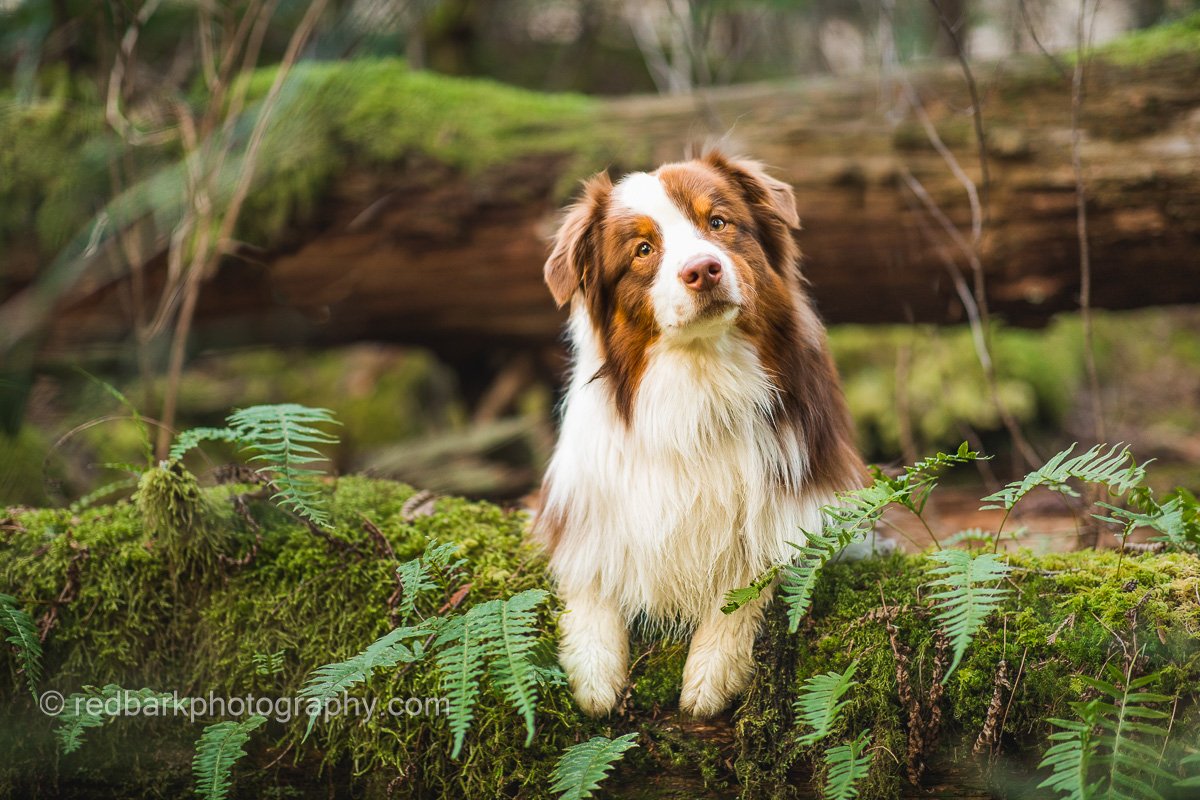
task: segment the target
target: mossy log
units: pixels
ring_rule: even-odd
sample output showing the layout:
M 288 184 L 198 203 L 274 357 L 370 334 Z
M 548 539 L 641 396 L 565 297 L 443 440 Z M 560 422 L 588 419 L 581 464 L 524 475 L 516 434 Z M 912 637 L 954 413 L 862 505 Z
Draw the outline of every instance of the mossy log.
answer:
M 536 736 L 528 749 L 519 714 L 485 691 L 460 759 L 451 760 L 447 722 L 438 715 L 339 717 L 320 722 L 306 741 L 304 720 L 271 721 L 250 740 L 249 756 L 235 771 L 238 796 L 494 797 L 547 798 L 548 774 L 561 749 L 590 735 L 640 731 L 640 745 L 619 764 L 605 791 L 620 798 L 812 797 L 820 777 L 818 748 L 800 748 L 791 703 L 803 679 L 859 660 L 859 681 L 832 739 L 841 741 L 868 727 L 873 733 L 872 767 L 863 798 L 928 797 L 1032 796 L 1050 716 L 1070 716 L 1068 705 L 1085 691 L 1076 674 L 1098 675 L 1105 663 L 1134 658 L 1137 673 L 1162 671 L 1157 690 L 1180 697 L 1173 714 L 1173 737 L 1193 742 L 1200 718 L 1194 702 L 1200 676 L 1200 558 L 1185 554 L 1136 555 L 1086 552 L 1055 555 L 1014 555 L 1013 595 L 983 629 L 936 705 L 929 702 L 936 643 L 925 594 L 926 562 L 918 555 L 828 566 L 812 609 L 797 635 L 788 634 L 781 613 L 771 613 L 759 640 L 753 684 L 736 709 L 711 722 L 682 719 L 676 706 L 685 645 L 649 637 L 637 642 L 628 695 L 618 715 L 598 722 L 581 717 L 564 687 L 548 688 L 538 708 Z M 353 655 L 396 624 L 396 562 L 417 556 L 430 539 L 459 542 L 468 567 L 459 590 L 419 605 L 421 616 L 438 613 L 444 602 L 468 605 L 547 584 L 542 561 L 523 541 L 524 517 L 487 504 L 442 497 L 427 516 L 405 507 L 414 491 L 397 483 L 347 477 L 333 486 L 332 524 L 323 536 L 272 506 L 250 487 L 208 487 L 194 510 L 208 527 L 203 546 L 220 554 L 188 572 L 173 568 L 181 545 L 163 539 L 187 536 L 198 516 L 158 515 L 152 527 L 139 509 L 148 498 L 83 511 L 11 509 L 0 523 L 0 591 L 15 595 L 45 633 L 45 673 L 38 689 L 70 693 L 85 685 L 115 684 L 193 696 L 292 697 L 314 667 Z M 0 795 L 30 797 L 180 797 L 188 786 L 191 749 L 201 726 L 184 718 L 125 718 L 88 732 L 82 751 L 58 757 L 51 734 L 54 720 L 38 713 L 8 648 L 0 656 Z M 384 671 L 353 694 L 366 698 L 427 698 L 441 695 L 434 670 L 421 664 Z M 995 694 L 1004 706 L 993 736 L 973 755 Z M 553 648 L 557 605 L 543 609 L 543 646 Z M 257 670 L 254 655 L 282 652 L 277 670 Z M 901 704 L 898 679 L 911 690 L 916 712 Z
M 423 344 L 464 360 L 502 346 L 525 348 L 554 345 L 563 320 L 541 283 L 541 267 L 556 215 L 580 176 L 609 166 L 616 173 L 680 158 L 691 143 L 722 140 L 727 149 L 761 158 L 795 187 L 805 230 L 799 235 L 818 306 L 828 322 L 959 322 L 966 318 L 946 261 L 953 258 L 971 281 L 967 259 L 905 183 L 906 173 L 920 181 L 949 221 L 970 234 L 969 196 L 907 106 L 902 81 L 875 75 L 721 88 L 697 97 L 645 97 L 607 101 L 532 93 L 492 84 L 410 72 L 399 61 L 315 65 L 295 72 L 295 104 L 283 111 L 278 156 L 262 165 L 263 177 L 244 213 L 239 238 L 253 246 L 221 268 L 200 299 L 198 343 L 284 342 L 333 343 L 364 339 Z M 1200 149 L 1196 145 L 1200 111 L 1200 16 L 1176 29 L 1172 48 L 1098 55 L 1089 69 L 1081 124 L 1094 305 L 1113 309 L 1200 301 Z M 977 66 L 990 181 L 985 196 L 987 223 L 979 251 L 992 311 L 1015 324 L 1041 324 L 1055 313 L 1078 308 L 1079 280 L 1075 176 L 1072 168 L 1071 79 L 1040 58 Z M 61 300 L 42 349 L 55 353 L 129 337 L 131 306 L 121 289 L 119 249 L 96 248 L 84 235 L 96 266 Z M 970 178 L 982 187 L 980 162 L 963 74 L 955 63 L 905 71 L 945 144 Z M 8 291 L 17 291 L 50 257 L 25 236 L 11 242 Z M 69 187 L 41 204 L 50 213 L 80 204 Z M 158 255 L 148 280 L 150 294 L 165 259 Z M 63 222 L 38 217 L 38 230 L 56 230 Z

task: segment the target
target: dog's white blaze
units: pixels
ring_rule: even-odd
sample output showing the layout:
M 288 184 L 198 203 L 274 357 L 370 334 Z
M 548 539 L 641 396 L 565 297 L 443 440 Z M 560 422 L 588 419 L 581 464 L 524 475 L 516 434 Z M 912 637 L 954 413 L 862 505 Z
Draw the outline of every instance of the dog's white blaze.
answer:
M 678 274 L 685 262 L 696 256 L 709 255 L 718 259 L 724 272 L 722 279 L 729 300 L 736 305 L 742 301 L 742 294 L 732 261 L 723 250 L 705 238 L 692 222 L 672 201 L 658 177 L 649 173 L 639 172 L 628 175 L 615 186 L 613 197 L 615 202 L 633 212 L 648 217 L 656 223 L 662 237 L 662 252 L 658 274 L 651 290 L 651 298 L 657 322 L 668 334 L 688 322 L 697 310 L 695 294 L 682 283 Z M 732 309 L 727 315 L 731 319 L 737 309 Z

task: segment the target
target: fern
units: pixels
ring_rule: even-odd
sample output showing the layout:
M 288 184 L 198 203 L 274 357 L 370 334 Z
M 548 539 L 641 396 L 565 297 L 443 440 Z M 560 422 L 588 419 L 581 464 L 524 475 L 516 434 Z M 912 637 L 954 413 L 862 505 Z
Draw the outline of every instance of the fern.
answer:
M 527 590 L 502 603 L 497 609 L 495 620 L 495 636 L 485 639 L 485 653 L 488 660 L 488 674 L 490 680 L 524 719 L 526 727 L 526 748 L 532 743 L 535 731 L 535 713 L 538 697 L 538 686 L 542 678 L 531 657 L 531 652 L 537 641 L 536 609 L 548 595 L 544 590 Z
M 1193 774 L 1174 781 L 1173 786 L 1177 788 L 1200 788 L 1200 753 L 1193 753 L 1180 759 L 1180 765 Z
M 451 558 L 459 551 L 459 545 L 455 543 L 438 544 L 436 540 L 431 540 L 427 545 L 422 555 L 400 565 L 396 571 L 403 591 L 400 598 L 399 611 L 403 618 L 409 618 L 415 611 L 415 605 L 419 596 L 426 592 L 438 589 L 440 585 L 432 579 L 431 567 L 442 574 L 457 569 L 466 563 L 464 558 L 451 563 Z
M 1183 550 L 1195 551 L 1200 543 L 1200 505 L 1184 490 L 1177 490 L 1161 505 L 1154 500 L 1148 489 L 1142 489 L 1132 494 L 1133 504 L 1141 508 L 1141 512 L 1122 508 L 1102 502 L 1097 504 L 1111 512 L 1111 517 L 1093 515 L 1099 520 L 1119 525 L 1123 528 L 1117 536 L 1124 540 L 1138 527 L 1148 527 L 1160 534 L 1151 538 L 1152 541 L 1162 541 Z
M 484 638 L 501 600 L 493 600 L 473 607 L 466 613 L 448 621 L 433 644 L 435 648 L 443 648 L 436 653 L 435 661 L 442 679 L 442 686 L 449 704 L 448 722 L 453 740 L 451 758 L 457 759 L 474 715 L 474 706 L 480 692 L 480 680 L 484 667 Z
M 874 480 L 869 486 L 839 494 L 835 502 L 821 509 L 826 522 L 821 533 L 805 533 L 806 545 L 791 545 L 799 551 L 791 563 L 774 565 L 748 586 L 727 591 L 721 610 L 726 614 L 732 613 L 758 598 L 781 571 L 779 594 L 788 609 L 789 631 L 794 633 L 811 605 L 811 595 L 821 568 L 860 536 L 871 531 L 886 509 L 893 504 L 899 504 L 920 516 L 941 472 L 949 466 L 986 459 L 963 442 L 954 454 L 938 453 L 905 468 L 901 476 L 892 478 L 873 467 Z
M 590 797 L 608 775 L 613 765 L 623 758 L 625 751 L 638 746 L 635 741 L 639 735 L 635 732 L 626 734 L 614 739 L 598 736 L 569 748 L 560 756 L 552 773 L 550 791 L 559 795 L 559 800 L 583 800 Z
M 432 646 L 438 649 L 435 660 L 450 707 L 449 724 L 453 739 L 451 758 L 457 758 L 474 715 L 474 707 L 480 692 L 480 680 L 486 664 L 489 679 L 524 718 L 527 731 L 526 747 L 532 741 L 538 685 L 556 674 L 537 667 L 532 652 L 537 639 L 535 609 L 548 596 L 544 590 L 529 589 L 504 601 L 494 600 L 475 606 L 463 615 L 446 620 Z
M 1009 484 L 1003 490 L 982 498 L 986 504 L 980 510 L 999 509 L 1009 511 L 1025 496 L 1036 487 L 1044 486 L 1054 491 L 1073 496 L 1079 495 L 1067 482 L 1072 479 L 1106 485 L 1121 495 L 1139 485 L 1145 478 L 1144 466 L 1136 464 L 1129 449 L 1120 445 L 1097 445 L 1071 459 L 1076 444 L 1067 449 L 1051 457 L 1044 466 Z
M 1051 767 L 1053 773 L 1040 783 L 1037 787 L 1050 789 L 1067 800 L 1087 800 L 1093 796 L 1098 783 L 1089 783 L 1090 764 L 1097 748 L 1091 736 L 1091 725 L 1076 721 L 1052 718 L 1047 721 L 1062 729 L 1050 735 L 1051 747 L 1047 749 L 1037 768 Z
M 779 586 L 779 595 L 787 610 L 789 632 L 796 633 L 801 620 L 811 607 L 811 600 L 821 568 L 848 544 L 850 535 L 838 539 L 822 534 L 810 534 L 804 546 L 791 545 L 800 552 L 794 563 L 782 566 L 783 576 Z
M 269 653 L 257 652 L 253 653 L 251 659 L 254 666 L 254 671 L 256 675 L 263 676 L 270 676 L 277 675 L 283 671 L 285 650 L 280 650 L 275 652 Z
M 1001 580 L 1011 572 L 1011 567 L 994 554 L 986 553 L 973 556 L 966 551 L 947 549 L 934 552 L 929 558 L 943 565 L 930 571 L 937 579 L 926 585 L 930 588 L 943 588 L 931 597 L 939 602 L 935 616 L 942 631 L 950 641 L 953 652 L 952 661 L 943 678 L 943 684 L 958 666 L 979 627 L 1008 593 L 1007 589 L 987 585 Z
M 188 452 L 204 441 L 221 441 L 240 444 L 242 440 L 238 431 L 228 427 L 222 428 L 199 427 L 185 430 L 176 437 L 169 451 L 168 456 L 170 460 L 179 460 Z
M 773 565 L 749 585 L 745 587 L 731 589 L 726 593 L 721 610 L 724 614 L 730 614 L 760 598 L 763 592 L 774 580 L 783 565 Z
M 101 727 L 115 716 L 128 716 L 143 713 L 152 706 L 157 709 L 158 717 L 170 712 L 179 713 L 187 710 L 187 699 L 176 700 L 174 694 L 154 692 L 150 689 L 128 690 L 114 684 L 108 684 L 101 688 L 85 685 L 82 692 L 73 693 L 64 700 L 62 712 L 57 718 L 58 722 L 54 732 L 63 755 L 73 753 L 81 747 L 86 729 Z
M 0 594 L 0 627 L 9 634 L 6 639 L 16 650 L 21 667 L 31 692 L 36 696 L 37 684 L 41 677 L 42 646 L 33 621 L 30 615 L 18 606 L 16 598 L 6 594 Z
M 1172 780 L 1173 776 L 1157 766 L 1169 731 L 1156 721 L 1168 719 L 1169 713 L 1151 706 L 1171 701 L 1170 697 L 1141 690 L 1160 679 L 1156 674 L 1133 680 L 1131 674 L 1109 664 L 1107 681 L 1080 676 L 1083 683 L 1100 695 L 1089 701 L 1070 704 L 1079 720 L 1051 719 L 1051 723 L 1061 729 L 1050 736 L 1053 745 L 1047 750 L 1038 768 L 1051 767 L 1052 773 L 1038 788 L 1049 788 L 1068 800 L 1089 800 L 1096 797 L 1117 800 L 1162 800 L 1154 784 L 1158 780 Z
M 855 660 L 843 673 L 831 672 L 809 678 L 805 683 L 793 705 L 794 712 L 801 721 L 814 730 L 798 739 L 800 745 L 811 745 L 818 742 L 829 734 L 836 721 L 837 715 L 848 702 L 840 699 L 856 682 L 852 679 L 859 663 Z
M 232 768 L 234 763 L 245 755 L 244 746 L 253 731 L 266 722 L 264 717 L 255 715 L 239 722 L 228 721 L 206 726 L 197 742 L 193 762 L 197 795 L 206 800 L 224 800 L 228 795 L 232 780 Z
M 863 731 L 856 739 L 849 743 L 835 746 L 826 750 L 824 758 L 828 773 L 823 795 L 826 800 L 851 800 L 859 795 L 858 782 L 866 778 L 869 772 L 871 757 L 865 752 L 870 743 L 870 731 Z
M 250 461 L 267 462 L 258 473 L 275 473 L 272 482 L 275 489 L 274 500 L 317 525 L 328 525 L 328 517 L 319 480 L 324 472 L 311 466 L 328 460 L 314 445 L 337 443 L 338 439 L 317 427 L 324 424 L 338 424 L 331 411 L 294 404 L 255 406 L 237 411 L 228 418 L 229 425 L 250 455 Z
M 304 738 L 310 734 L 318 718 L 323 715 L 330 702 L 352 688 L 366 681 L 377 670 L 399 664 L 419 661 L 424 655 L 420 642 L 410 645 L 409 641 L 430 635 L 435 629 L 432 624 L 424 623 L 422 625 L 396 628 L 375 641 L 363 651 L 346 660 L 321 666 L 314 671 L 299 692 L 299 696 L 310 700 L 307 707 L 309 719 Z

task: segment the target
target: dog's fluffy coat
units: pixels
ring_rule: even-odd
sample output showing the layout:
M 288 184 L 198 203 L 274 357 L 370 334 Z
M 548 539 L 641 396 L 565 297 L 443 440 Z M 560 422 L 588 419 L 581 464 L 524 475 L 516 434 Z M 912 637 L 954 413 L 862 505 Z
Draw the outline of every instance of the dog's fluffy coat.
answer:
M 793 232 L 799 223 L 791 187 L 768 176 L 758 164 L 711 153 L 700 159 L 661 167 L 653 173 L 631 173 L 614 186 L 605 173 L 588 180 L 582 198 L 568 211 L 545 267 L 546 282 L 559 305 L 570 303 L 569 337 L 574 359 L 558 444 L 546 475 L 533 535 L 545 545 L 566 611 L 562 618 L 560 658 L 580 706 L 590 714 L 606 714 L 617 704 L 626 680 L 629 625 L 641 617 L 694 630 L 684 675 L 680 707 L 701 717 L 721 711 L 750 679 L 753 642 L 765 598 L 729 616 L 719 610 L 726 590 L 746 584 L 773 563 L 790 558 L 805 531 L 821 527 L 820 509 L 837 492 L 860 484 L 863 468 L 853 445 L 851 425 L 824 332 L 805 292 Z M 713 265 L 719 280 L 702 291 L 687 286 L 682 272 L 698 259 Z

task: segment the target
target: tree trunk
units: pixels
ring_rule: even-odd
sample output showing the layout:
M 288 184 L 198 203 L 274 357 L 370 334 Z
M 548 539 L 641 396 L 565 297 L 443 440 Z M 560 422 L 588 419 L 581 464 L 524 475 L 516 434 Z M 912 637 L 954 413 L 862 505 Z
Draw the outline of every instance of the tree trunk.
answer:
M 594 118 L 597 156 L 548 151 L 529 154 L 469 176 L 419 157 L 387 169 L 351 169 L 319 201 L 316 220 L 252 263 L 231 260 L 205 289 L 197 314 L 197 332 L 203 344 L 290 343 L 332 344 L 367 338 L 427 345 L 454 359 L 476 358 L 498 348 L 527 349 L 555 345 L 564 319 L 542 284 L 541 269 L 558 210 L 578 173 L 611 166 L 615 173 L 680 158 L 689 143 L 721 135 L 724 149 L 763 160 L 795 187 L 804 229 L 799 235 L 818 309 L 829 323 L 960 322 L 966 319 L 949 263 L 973 281 L 965 254 L 911 189 L 915 178 L 947 219 L 969 240 L 972 217 L 966 191 L 907 106 L 902 82 L 874 77 L 738 86 L 687 98 L 639 97 L 601 103 Z M 1082 146 L 1096 307 L 1114 309 L 1200 301 L 1200 55 L 1184 53 L 1132 68 L 1097 60 L 1089 70 Z M 992 314 L 1016 325 L 1041 325 L 1054 314 L 1078 308 L 1079 269 L 1071 149 L 1069 77 L 1060 77 L 1044 60 L 977 66 L 991 179 L 979 252 Z M 906 73 L 946 145 L 970 178 L 979 182 L 980 162 L 963 76 L 957 65 L 946 64 Z M 113 289 L 92 290 L 58 315 L 47 343 L 51 352 L 126 337 L 129 323 Z

